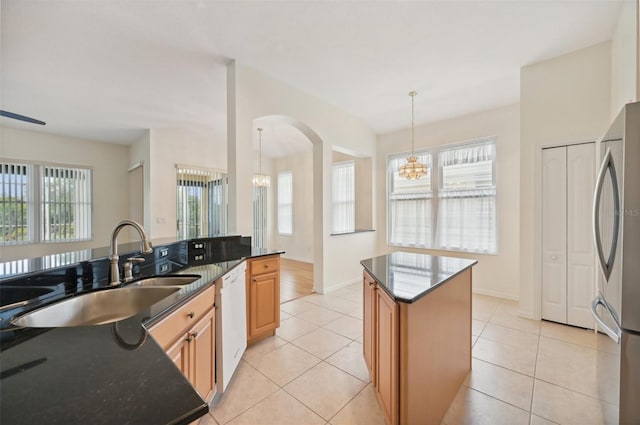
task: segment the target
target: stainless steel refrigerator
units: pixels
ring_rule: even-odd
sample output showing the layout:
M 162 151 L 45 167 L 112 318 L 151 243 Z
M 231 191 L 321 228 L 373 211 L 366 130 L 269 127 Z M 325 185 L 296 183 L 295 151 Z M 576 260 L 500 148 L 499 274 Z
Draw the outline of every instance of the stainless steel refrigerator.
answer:
M 617 422 L 621 424 L 640 424 L 640 101 L 625 106 L 600 142 L 600 150 L 602 161 L 596 184 L 593 209 L 594 229 L 594 239 L 601 274 L 598 279 L 598 293 L 592 304 L 592 312 L 598 325 L 598 330 L 611 338 L 599 338 L 597 365 L 597 377 L 602 399 L 610 401 L 617 406 Z

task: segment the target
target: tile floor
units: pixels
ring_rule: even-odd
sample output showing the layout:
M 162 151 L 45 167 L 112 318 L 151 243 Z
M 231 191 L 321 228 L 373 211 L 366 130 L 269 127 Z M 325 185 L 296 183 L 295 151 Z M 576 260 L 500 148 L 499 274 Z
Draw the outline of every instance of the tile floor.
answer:
M 313 294 L 281 305 L 282 315 L 281 326 L 276 335 L 248 348 L 232 382 L 226 393 L 210 410 L 210 414 L 201 419 L 200 425 L 267 425 L 313 425 L 385 425 L 362 356 L 362 317 L 361 286 L 356 284 L 327 295 Z M 442 424 L 507 424 L 511 425 L 576 424 L 582 425 L 611 423 L 614 407 L 609 400 L 598 399 L 600 392 L 595 380 L 595 362 L 596 348 L 606 344 L 606 338 L 588 331 L 546 322 L 531 321 L 517 316 L 517 303 L 475 294 L 473 300 L 472 342 L 473 346 L 472 370 L 446 415 Z

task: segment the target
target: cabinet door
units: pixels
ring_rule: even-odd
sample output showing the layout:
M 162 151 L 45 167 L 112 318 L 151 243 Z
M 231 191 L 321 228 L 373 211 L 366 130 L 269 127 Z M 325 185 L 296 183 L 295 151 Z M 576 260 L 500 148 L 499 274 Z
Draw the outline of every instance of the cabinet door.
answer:
M 280 320 L 279 299 L 279 281 L 278 273 L 268 273 L 252 277 L 250 281 L 250 298 L 251 302 L 250 311 L 250 337 L 255 336 L 267 331 L 276 329 L 279 325 Z
M 399 388 L 399 363 L 398 359 L 399 351 L 399 309 L 397 304 L 388 296 L 384 290 L 378 289 L 375 292 L 378 319 L 376 333 L 376 374 L 377 378 L 376 389 L 377 395 L 388 424 L 397 425 L 399 421 Z
M 215 320 L 214 309 L 212 309 L 200 319 L 189 332 L 190 345 L 189 347 L 192 373 L 189 378 L 194 387 L 205 400 L 210 400 L 214 393 L 215 385 Z
M 167 355 L 174 363 L 182 373 L 185 377 L 189 378 L 190 371 L 189 356 L 189 343 L 187 339 L 187 335 L 185 335 L 179 339 L 170 347 L 166 351 Z
M 376 386 L 375 359 L 375 342 L 376 324 L 377 318 L 375 312 L 375 308 L 376 300 L 375 296 L 376 286 L 375 282 L 365 271 L 363 274 L 363 354 L 365 362 L 370 374 L 373 385 Z

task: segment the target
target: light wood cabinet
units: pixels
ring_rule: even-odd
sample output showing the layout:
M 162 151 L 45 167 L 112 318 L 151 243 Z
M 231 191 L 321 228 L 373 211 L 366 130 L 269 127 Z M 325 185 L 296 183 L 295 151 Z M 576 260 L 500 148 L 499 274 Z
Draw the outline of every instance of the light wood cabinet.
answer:
M 275 330 L 280 326 L 280 279 L 279 254 L 248 260 L 246 281 L 247 307 L 247 338 L 250 343 L 268 336 L 275 335 Z
M 471 367 L 471 270 L 467 269 L 413 303 L 396 302 L 366 271 L 363 276 L 363 355 L 370 372 L 377 397 L 388 425 L 440 424 L 450 404 Z
M 191 383 L 199 394 L 207 401 L 211 400 L 215 393 L 215 315 L 214 300 L 215 290 L 212 286 L 202 294 L 187 303 L 173 312 L 156 324 L 149 328 L 149 332 L 164 349 L 176 366 Z
M 363 276 L 363 322 L 364 326 L 363 333 L 363 356 L 371 377 L 372 383 L 375 387 L 377 380 L 375 365 L 375 349 L 376 331 L 377 317 L 375 316 L 376 310 L 376 282 L 365 272 Z
M 398 388 L 399 364 L 398 360 L 399 342 L 399 328 L 398 323 L 399 309 L 398 304 L 391 299 L 383 290 L 378 288 L 375 292 L 377 314 L 375 355 L 376 359 L 376 392 L 387 421 L 392 425 L 398 425 Z

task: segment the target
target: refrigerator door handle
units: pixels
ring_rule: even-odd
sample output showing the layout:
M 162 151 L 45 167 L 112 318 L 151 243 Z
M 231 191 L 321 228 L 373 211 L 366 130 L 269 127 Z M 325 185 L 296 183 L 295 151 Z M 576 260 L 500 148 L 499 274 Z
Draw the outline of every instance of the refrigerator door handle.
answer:
M 593 230 L 594 240 L 598 258 L 606 281 L 608 281 L 612 271 L 617 247 L 618 236 L 620 224 L 620 203 L 617 176 L 610 148 L 607 148 L 598 176 L 594 195 L 593 212 Z M 608 259 L 605 259 L 603 251 L 599 225 L 600 219 L 600 201 L 604 182 L 607 171 L 610 171 L 613 192 L 614 212 L 614 221 L 611 245 Z
M 622 334 L 620 326 L 615 313 L 607 302 L 601 296 L 597 296 L 593 301 L 591 307 L 592 314 L 598 324 L 613 341 L 617 344 L 620 342 L 621 334 Z M 597 310 L 597 305 L 602 305 L 608 312 L 614 320 L 616 326 L 615 330 L 610 328 L 604 321 L 600 315 Z

